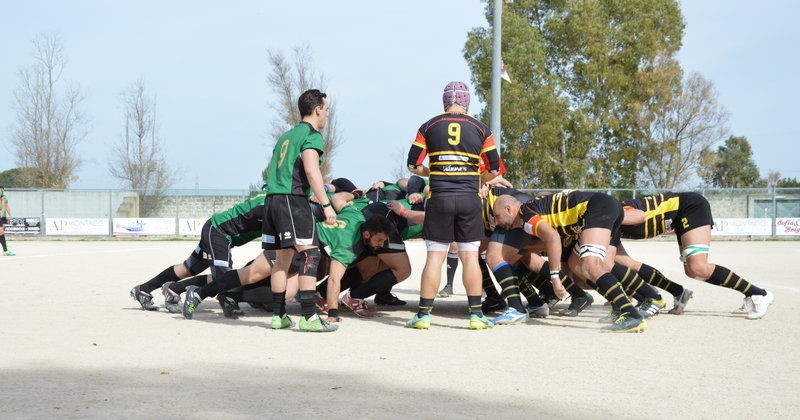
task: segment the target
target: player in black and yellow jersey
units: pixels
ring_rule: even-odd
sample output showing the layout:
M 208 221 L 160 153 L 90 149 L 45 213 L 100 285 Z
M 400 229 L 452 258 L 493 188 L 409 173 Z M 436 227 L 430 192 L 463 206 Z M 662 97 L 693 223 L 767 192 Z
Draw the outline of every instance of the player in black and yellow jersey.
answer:
M 487 188 L 482 193 L 484 200 L 483 214 L 485 227 L 489 240 L 486 251 L 486 259 L 501 287 L 504 296 L 508 301 L 508 308 L 499 316 L 492 320 L 496 324 L 515 324 L 523 321 L 526 310 L 533 317 L 546 317 L 549 313 L 548 301 L 557 302 L 549 278 L 549 263 L 537 254 L 542 249 L 540 241 L 525 232 L 521 227 L 509 230 L 496 226 L 492 213 L 492 209 L 497 198 L 502 195 L 511 195 L 520 202 L 527 202 L 533 199 L 531 195 L 512 188 Z M 565 316 L 576 316 L 593 302 L 591 296 L 581 289 L 565 272 L 561 270 L 560 277 L 563 285 L 573 298 L 569 308 L 558 313 Z M 519 294 L 525 295 L 529 305 L 523 308 Z M 544 299 L 537 294 L 535 288 L 542 292 Z
M 483 315 L 481 307 L 481 283 L 479 263 L 479 245 L 484 235 L 481 217 L 481 201 L 478 193 L 481 180 L 480 166 L 483 159 L 489 173 L 495 174 L 500 171 L 500 156 L 494 144 L 494 138 L 488 127 L 467 113 L 470 98 L 467 86 L 461 82 L 450 82 L 442 93 L 445 113 L 432 118 L 420 126 L 409 152 L 407 162 L 410 171 L 417 175 L 429 177 L 431 195 L 427 203 L 423 232 L 426 241 L 427 257 L 422 276 L 419 311 L 407 324 L 408 327 L 427 329 L 430 324 L 430 311 L 440 283 L 441 269 L 451 242 L 457 242 L 463 267 L 463 279 L 467 294 L 470 310 L 470 329 L 487 329 L 494 325 Z M 428 155 L 430 169 L 426 170 L 422 164 Z
M 708 201 L 700 194 L 693 192 L 674 193 L 668 192 L 625 201 L 626 212 L 621 232 L 622 238 L 639 239 L 651 238 L 674 230 L 680 250 L 680 259 L 684 265 L 684 270 L 687 276 L 712 284 L 736 290 L 745 295 L 742 307 L 735 312 L 746 313 L 748 319 L 759 319 L 765 315 L 774 298 L 773 294 L 750 283 L 725 267 L 709 263 L 708 257 L 713 219 Z
M 614 249 L 610 246 L 612 238 L 617 232 L 622 221 L 624 212 L 620 203 L 606 194 L 576 191 L 564 191 L 555 194 L 538 197 L 523 204 L 513 196 L 503 195 L 498 198 L 493 209 L 496 224 L 506 229 L 521 227 L 529 234 L 539 238 L 544 242 L 550 265 L 551 282 L 558 297 L 563 298 L 567 294 L 560 281 L 562 240 L 573 239 L 577 241 L 573 252 L 568 259 L 569 268 L 574 274 L 582 276 L 597 287 L 598 291 L 622 312 L 614 324 L 602 329 L 608 332 L 640 332 L 646 329 L 647 323 L 637 309 L 629 302 L 619 281 L 611 272 L 607 258 L 613 262 Z

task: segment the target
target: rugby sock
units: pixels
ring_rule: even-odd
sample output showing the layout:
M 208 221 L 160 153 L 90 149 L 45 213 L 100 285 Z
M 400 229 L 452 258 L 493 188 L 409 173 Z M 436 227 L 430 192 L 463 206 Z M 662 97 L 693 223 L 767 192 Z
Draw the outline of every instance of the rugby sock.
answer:
M 612 269 L 611 273 L 617 278 L 627 294 L 636 297 L 637 294 L 644 298 L 651 298 L 655 300 L 661 300 L 661 296 L 655 288 L 644 282 L 644 280 L 640 277 L 636 271 L 619 263 L 615 263 Z M 644 300 L 637 297 L 638 301 Z
M 508 305 L 520 312 L 524 312 L 525 310 L 520 297 L 520 291 L 517 282 L 517 278 L 510 264 L 506 262 L 504 262 L 493 268 L 494 275 L 501 287 L 503 297 L 507 300 Z M 473 306 L 470 304 L 471 310 Z
M 271 303 L 271 290 L 269 290 L 270 284 L 270 277 L 252 284 L 244 285 L 237 291 L 232 292 L 228 290 L 225 294 L 229 297 L 239 302 Z
M 0 235 L 0 245 L 2 245 L 3 251 L 4 252 L 8 251 L 6 241 L 5 234 L 1 234 L 3 235 Z M 141 286 L 140 289 L 141 291 Z
M 201 299 L 204 299 L 210 297 L 215 296 L 219 293 L 242 286 L 241 285 L 241 281 L 237 270 L 230 270 L 223 275 L 222 277 L 203 286 L 198 290 L 198 294 Z
M 210 276 L 206 275 L 199 275 L 182 280 L 174 283 L 170 286 L 170 290 L 178 294 L 183 294 L 188 286 L 196 286 L 201 287 L 207 284 Z
M 482 287 L 486 295 L 487 299 L 501 300 L 501 297 L 496 289 L 491 277 L 488 266 L 483 258 L 479 258 L 479 265 L 481 270 L 482 278 Z
M 273 308 L 273 314 L 281 317 L 286 314 L 286 310 L 285 299 L 286 293 L 285 291 L 281 292 L 276 292 L 272 291 L 272 303 L 271 307 Z M 313 305 L 313 299 L 312 302 Z
M 350 290 L 351 297 L 359 299 L 365 299 L 381 291 L 390 290 L 398 282 L 392 270 L 388 269 L 374 275 L 370 280 L 355 287 Z
M 312 289 L 312 290 L 299 291 L 302 314 L 307 320 L 316 314 L 315 301 L 314 296 L 316 291 Z M 285 312 L 285 302 L 284 304 L 283 312 Z M 273 303 L 274 306 L 274 300 Z
M 627 297 L 622 287 L 615 276 L 611 273 L 606 273 L 597 279 L 596 284 L 597 290 L 616 308 L 625 313 L 632 318 L 641 318 L 642 316 L 630 302 Z
M 580 288 L 574 280 L 561 270 L 560 277 L 562 284 L 573 299 L 579 297 L 586 297 L 586 291 Z
M 170 266 L 150 280 L 143 284 L 139 287 L 142 292 L 150 293 L 154 290 L 160 287 L 164 284 L 170 281 L 176 282 L 180 280 L 180 279 L 175 273 L 173 266 Z
M 469 307 L 470 313 L 479 317 L 483 317 L 483 313 L 481 307 L 481 296 L 480 295 L 476 296 L 467 296 L 468 300 Z
M 457 253 L 452 253 L 448 252 L 447 261 L 447 286 L 452 287 L 454 282 L 455 273 L 458 266 L 459 260 Z
M 519 284 L 520 293 L 524 296 L 529 303 L 530 303 L 532 299 L 535 299 L 534 296 L 538 298 L 538 294 L 532 283 L 532 278 L 537 276 L 525 266 L 521 264 L 517 266 L 516 271 Z
M 680 296 L 684 291 L 683 286 L 668 279 L 659 271 L 653 267 L 643 263 L 637 273 L 649 284 L 655 287 L 665 290 L 674 296 Z
M 434 299 L 432 298 L 429 299 L 420 297 L 419 306 L 417 316 L 421 318 L 421 317 L 425 315 L 429 315 L 432 309 Z
M 717 264 L 711 276 L 707 281 L 708 283 L 736 290 L 744 294 L 748 297 L 754 295 L 766 295 L 766 291 L 753 285 L 728 269 L 720 265 Z

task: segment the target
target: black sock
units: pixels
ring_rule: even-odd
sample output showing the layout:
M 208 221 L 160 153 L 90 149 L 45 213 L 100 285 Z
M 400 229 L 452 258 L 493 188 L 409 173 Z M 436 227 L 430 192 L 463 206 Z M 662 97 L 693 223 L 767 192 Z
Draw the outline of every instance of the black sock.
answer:
M 520 264 L 516 269 L 517 277 L 519 282 L 518 286 L 521 294 L 525 297 L 530 305 L 532 299 L 538 298 L 538 293 L 532 283 L 532 280 L 536 275 L 525 266 Z
M 398 282 L 392 270 L 385 270 L 376 274 L 370 279 L 366 283 L 362 283 L 350 290 L 351 297 L 359 299 L 365 299 L 381 291 L 390 290 Z
M 458 266 L 459 260 L 457 253 L 448 253 L 447 260 L 447 286 L 452 287 L 454 282 L 455 273 Z
M 219 293 L 242 286 L 237 270 L 229 270 L 220 278 L 209 283 L 201 287 L 198 291 L 198 295 L 203 299 L 215 296 Z
M 180 280 L 178 276 L 175 273 L 173 266 L 170 266 L 157 275 L 153 278 L 145 283 L 139 286 L 140 290 L 147 293 L 150 293 L 154 290 L 160 287 L 164 284 L 170 281 L 176 282 Z
M 627 314 L 633 318 L 641 318 L 641 314 L 633 306 L 628 299 L 622 287 L 612 273 L 606 273 L 596 280 L 596 287 L 601 294 L 619 310 Z
M 586 291 L 580 288 L 574 280 L 561 270 L 560 272 L 560 277 L 562 284 L 567 291 L 573 299 L 581 297 L 586 297 L 587 295 Z
M 3 235 L 0 235 L 0 245 L 2 245 L 3 252 L 4 252 L 8 251 L 6 241 L 5 234 L 1 234 Z
M 525 310 L 520 297 L 520 291 L 517 282 L 517 278 L 513 271 L 512 267 L 506 261 L 493 268 L 493 270 L 495 277 L 500 285 L 503 297 L 507 300 L 508 305 L 520 312 L 524 312 Z
M 676 297 L 681 295 L 684 291 L 684 287 L 677 283 L 673 282 L 668 279 L 659 271 L 653 267 L 646 264 L 642 264 L 638 272 L 645 282 L 653 286 L 664 290 Z
M 744 294 L 748 297 L 754 295 L 766 295 L 766 291 L 753 285 L 728 269 L 717 264 L 711 276 L 707 281 L 708 283 L 736 290 Z
M 468 296 L 468 301 L 470 313 L 479 317 L 483 317 L 483 314 L 481 306 L 481 295 L 475 296 Z
M 250 302 L 266 304 L 270 304 L 272 300 L 272 293 L 270 289 L 270 277 L 255 283 L 243 286 L 241 292 L 237 292 L 240 298 L 234 297 L 234 294 L 225 293 L 238 301 Z
M 302 314 L 306 319 L 313 317 L 316 313 L 314 294 L 315 296 L 315 290 L 307 290 L 305 291 L 299 291 L 299 295 L 300 299 Z
M 185 292 L 188 286 L 196 286 L 201 287 L 207 284 L 209 276 L 207 275 L 199 275 L 182 280 L 174 283 L 170 285 L 170 289 L 177 294 L 181 294 Z
M 636 271 L 619 263 L 615 263 L 612 269 L 612 274 L 617 278 L 627 294 L 632 296 L 639 295 L 644 298 L 650 298 L 656 300 L 661 300 L 661 296 L 655 288 L 644 282 L 644 280 L 640 277 Z
M 286 314 L 286 309 L 285 300 L 286 292 L 284 291 L 282 292 L 272 292 L 272 307 L 274 315 L 282 316 Z
M 483 258 L 479 258 L 479 266 L 481 270 L 482 278 L 482 287 L 488 299 L 501 300 L 501 296 L 496 289 L 491 277 L 488 266 Z
M 425 315 L 429 315 L 432 309 L 434 300 L 433 298 L 428 299 L 426 298 L 420 298 L 418 311 L 417 316 L 421 317 Z

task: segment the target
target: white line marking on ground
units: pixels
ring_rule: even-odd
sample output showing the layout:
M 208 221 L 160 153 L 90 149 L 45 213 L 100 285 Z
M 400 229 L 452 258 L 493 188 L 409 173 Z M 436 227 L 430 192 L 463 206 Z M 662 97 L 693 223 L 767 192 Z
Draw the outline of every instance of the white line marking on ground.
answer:
M 58 253 L 34 255 L 28 255 L 8 257 L 1 260 L 0 261 L 10 261 L 22 259 L 27 259 L 47 257 L 75 256 L 78 255 L 105 254 L 139 251 L 150 251 L 158 249 L 174 249 L 174 247 L 163 246 L 159 247 L 126 248 L 125 249 L 109 250 L 89 251 L 65 253 Z

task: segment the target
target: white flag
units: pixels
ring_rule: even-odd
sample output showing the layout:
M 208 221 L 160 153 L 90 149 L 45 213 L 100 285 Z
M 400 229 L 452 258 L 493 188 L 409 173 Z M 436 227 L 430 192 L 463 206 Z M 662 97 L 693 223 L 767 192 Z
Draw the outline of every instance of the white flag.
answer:
M 507 82 L 511 83 L 511 80 L 507 72 L 506 67 L 501 57 L 501 65 L 500 74 L 501 78 L 507 81 Z

